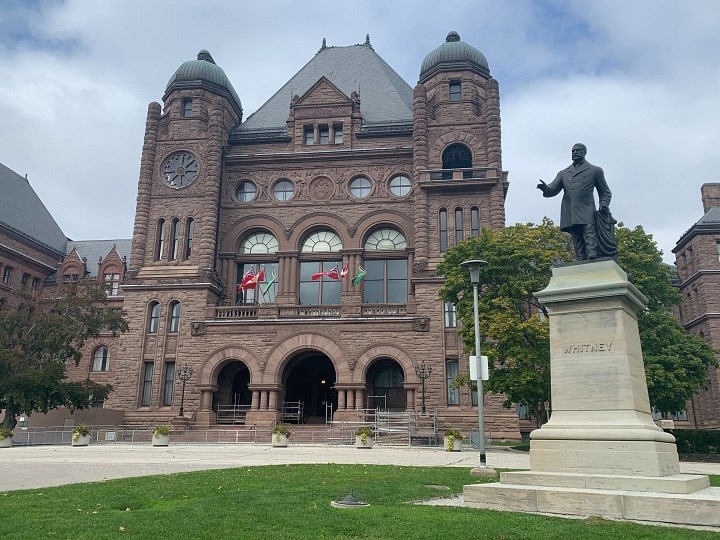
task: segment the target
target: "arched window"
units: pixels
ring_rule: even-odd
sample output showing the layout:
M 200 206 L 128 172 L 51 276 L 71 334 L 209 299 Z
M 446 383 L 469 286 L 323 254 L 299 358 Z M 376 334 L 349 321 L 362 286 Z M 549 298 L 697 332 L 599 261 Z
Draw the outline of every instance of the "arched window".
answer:
M 171 222 L 170 253 L 169 260 L 175 260 L 178 258 L 179 244 L 179 240 L 180 226 L 178 218 L 173 218 Z
M 299 303 L 305 305 L 339 305 L 342 285 L 339 275 L 341 262 L 337 254 L 342 248 L 342 242 L 340 238 L 335 232 L 326 229 L 313 232 L 306 237 L 301 247 L 302 255 L 313 254 L 313 258 L 306 256 L 300 261 L 299 292 Z
M 154 301 L 150 303 L 148 311 L 149 315 L 148 324 L 148 333 L 157 333 L 159 324 L 160 314 L 160 305 L 158 301 Z
M 186 222 L 185 241 L 185 251 L 184 258 L 187 259 L 191 256 L 192 252 L 192 248 L 194 233 L 194 222 L 193 218 L 188 218 Z
M 456 244 L 460 242 L 464 239 L 463 220 L 463 208 L 455 208 L 455 242 Z
M 471 236 L 479 236 L 480 225 L 479 216 L 479 211 L 478 207 L 474 206 L 471 209 Z
M 109 348 L 104 345 L 96 349 L 93 355 L 92 372 L 101 372 L 108 371 L 109 367 Z
M 368 237 L 365 243 L 364 250 L 392 250 L 403 249 L 407 247 L 406 239 L 402 233 L 396 229 L 392 228 L 380 228 L 372 232 Z
M 339 252 L 342 248 L 342 242 L 340 238 L 335 232 L 328 230 L 319 230 L 308 235 L 303 243 L 301 250 L 303 252 Z
M 443 152 L 442 157 L 442 168 L 448 170 L 443 173 L 443 179 L 449 179 L 453 178 L 452 169 L 467 169 L 472 168 L 472 154 L 469 148 L 463 144 L 457 143 L 449 145 Z M 463 171 L 463 178 L 472 178 L 472 171 Z
M 363 302 L 372 304 L 381 303 L 407 303 L 408 281 L 408 262 L 405 250 L 407 243 L 403 234 L 395 228 L 384 227 L 375 230 L 367 237 L 364 247 L 363 267 L 366 272 L 363 282 Z M 397 254 L 388 254 L 388 250 L 396 250 Z
M 155 260 L 160 260 L 162 256 L 164 250 L 165 238 L 165 220 L 162 218 L 160 218 L 157 223 L 156 232 L 156 239 Z
M 170 318 L 169 325 L 169 329 L 168 329 L 170 333 L 176 333 L 179 331 L 181 312 L 181 305 L 179 301 L 171 301 L 169 308 Z
M 447 217 L 447 210 L 443 208 L 439 212 L 439 220 L 438 224 L 439 238 L 439 248 L 442 253 L 448 248 L 448 240 Z
M 278 240 L 273 234 L 263 231 L 257 231 L 244 238 L 240 244 L 239 249 L 237 268 L 236 297 L 236 304 L 261 304 L 275 301 L 277 291 L 278 271 L 278 259 L 276 255 L 279 247 Z
M 240 249 L 240 254 L 272 254 L 277 252 L 278 248 L 278 242 L 275 236 L 266 232 L 257 232 L 246 237 L 241 244 Z
M 389 358 L 383 358 L 374 363 L 368 371 L 367 378 L 369 404 L 373 407 L 380 407 L 389 410 L 404 410 L 406 406 L 406 394 L 404 386 L 404 374 L 402 369 L 398 363 L 394 360 Z

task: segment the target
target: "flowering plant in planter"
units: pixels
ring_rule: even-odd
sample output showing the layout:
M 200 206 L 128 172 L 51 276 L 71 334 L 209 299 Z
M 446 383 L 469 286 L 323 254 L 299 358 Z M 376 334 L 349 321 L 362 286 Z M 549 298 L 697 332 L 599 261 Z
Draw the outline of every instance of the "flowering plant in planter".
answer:
M 447 449 L 448 451 L 452 451 L 456 440 L 461 443 L 464 439 L 464 438 L 460 431 L 454 428 L 449 428 L 445 433 Z
M 91 434 L 91 430 L 84 422 L 80 422 L 77 426 L 74 427 L 72 434 L 72 441 L 77 442 L 81 437 L 85 437 Z
M 280 436 L 283 435 L 287 437 L 290 437 L 291 433 L 287 427 L 283 424 L 276 424 L 273 429 L 273 433 L 278 440 L 279 440 Z
M 368 426 L 361 426 L 356 430 L 355 435 L 359 437 L 363 444 L 367 444 L 367 439 L 374 437 L 374 434 L 372 428 Z
M 170 434 L 171 430 L 172 429 L 168 426 L 164 425 L 158 425 L 153 428 L 153 436 L 157 437 L 160 436 L 167 436 Z

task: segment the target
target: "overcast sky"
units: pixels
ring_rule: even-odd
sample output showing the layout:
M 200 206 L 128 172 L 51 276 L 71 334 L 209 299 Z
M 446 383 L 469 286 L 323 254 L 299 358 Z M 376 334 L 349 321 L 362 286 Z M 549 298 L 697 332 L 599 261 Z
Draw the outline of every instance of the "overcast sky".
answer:
M 329 46 L 363 43 L 367 33 L 375 50 L 412 86 L 416 85 L 423 57 L 442 43 L 450 29 L 485 55 L 500 86 L 502 129 L 503 168 L 509 172 L 510 187 L 506 203 L 507 224 L 541 220 L 546 215 L 559 222 L 559 199 L 544 199 L 535 187 L 539 178 L 549 181 L 570 162 L 570 147 L 577 141 L 588 145 L 587 161 L 602 166 L 613 193 L 612 214 L 628 226 L 641 225 L 654 236 L 669 262 L 675 261 L 671 251 L 680 235 L 702 216 L 700 185 L 719 181 L 718 160 L 720 113 L 720 3 L 716 0 L 563 0 L 551 1 L 505 0 L 487 1 L 387 0 L 377 1 L 245 0 L 241 1 L 131 0 L 0 0 L 0 162 L 27 177 L 66 235 L 75 240 L 131 237 L 147 103 L 161 100 L 167 81 L 181 63 L 195 58 L 199 49 L 208 49 L 240 94 L 246 119 L 314 55 L 325 37 Z

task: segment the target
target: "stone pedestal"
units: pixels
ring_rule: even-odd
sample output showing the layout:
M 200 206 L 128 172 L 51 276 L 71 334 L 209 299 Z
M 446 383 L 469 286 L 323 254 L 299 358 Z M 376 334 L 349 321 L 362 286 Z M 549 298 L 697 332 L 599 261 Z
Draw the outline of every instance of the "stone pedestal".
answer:
M 720 525 L 720 488 L 710 488 L 707 476 L 681 475 L 674 436 L 662 431 L 652 420 L 637 322 L 635 314 L 646 305 L 646 299 L 627 279 L 625 272 L 611 259 L 555 267 L 548 288 L 535 294 L 550 313 L 550 338 L 552 413 L 550 421 L 531 433 L 531 472 L 502 473 L 500 483 L 465 487 L 465 501 L 482 507 L 581 515 L 600 515 L 615 518 Z M 696 498 L 698 505 L 709 508 L 707 518 L 686 511 Z M 662 509 L 651 510 L 653 496 L 662 498 Z M 644 508 L 645 517 L 630 510 Z

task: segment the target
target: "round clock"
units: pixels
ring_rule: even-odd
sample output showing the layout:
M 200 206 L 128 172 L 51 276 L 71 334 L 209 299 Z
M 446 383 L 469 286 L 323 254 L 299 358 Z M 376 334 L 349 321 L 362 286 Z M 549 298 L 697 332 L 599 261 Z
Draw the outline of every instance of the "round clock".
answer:
M 195 181 L 198 175 L 199 164 L 196 158 L 191 152 L 179 152 L 173 154 L 166 159 L 162 166 L 162 172 L 165 183 L 171 187 L 178 188 L 184 187 Z

